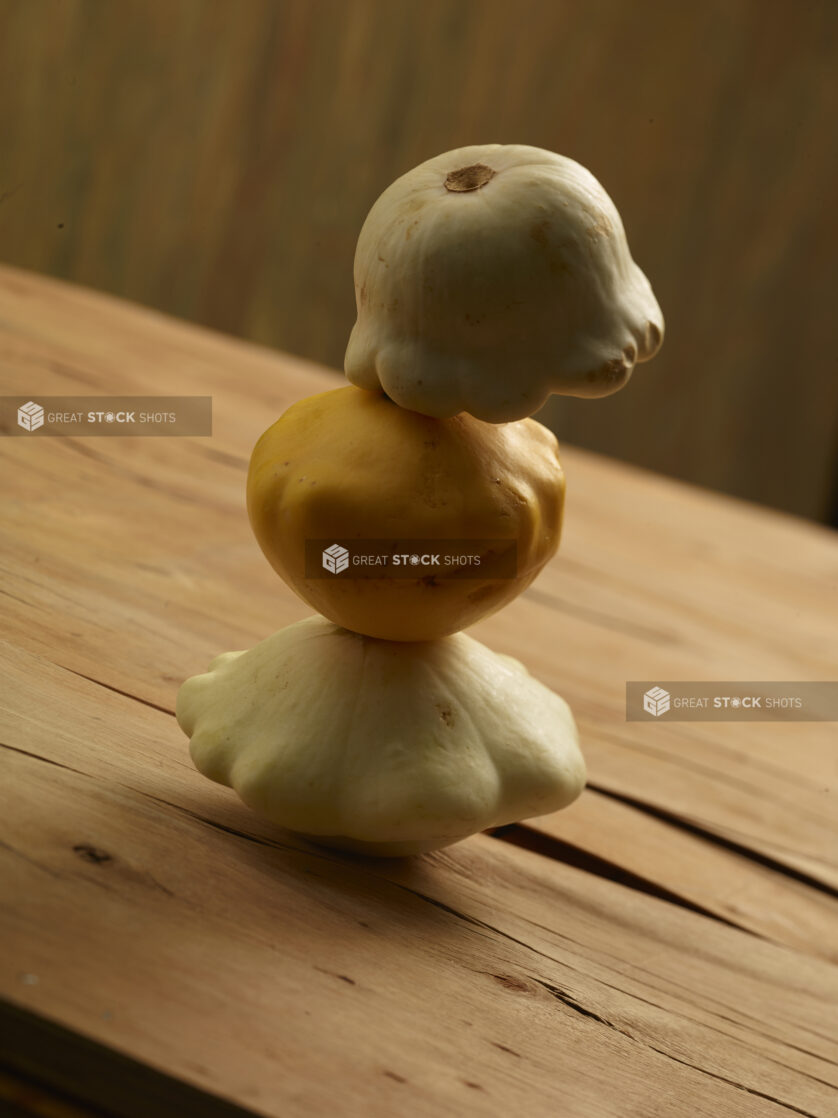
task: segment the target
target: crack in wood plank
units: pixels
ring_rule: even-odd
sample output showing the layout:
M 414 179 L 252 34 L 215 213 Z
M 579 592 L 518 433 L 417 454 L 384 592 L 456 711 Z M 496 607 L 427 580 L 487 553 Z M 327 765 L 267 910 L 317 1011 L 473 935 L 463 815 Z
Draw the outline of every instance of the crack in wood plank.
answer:
M 743 1019 L 747 1021 L 747 1027 L 755 1034 L 830 1066 L 838 1067 L 838 1062 L 812 1050 L 758 1028 L 760 1020 L 740 1010 Z M 705 1009 L 691 999 L 692 989 L 668 975 L 666 980 L 686 1005 L 693 1009 L 710 1013 L 720 1020 L 741 1028 L 742 1023 L 722 1012 L 719 1007 L 726 1004 L 705 993 L 708 1002 L 712 1003 L 712 1009 Z M 658 1003 L 624 987 L 608 981 L 600 976 L 596 979 L 600 984 L 626 997 L 667 1013 L 675 1013 L 687 1021 L 695 1023 L 699 1020 L 686 1013 L 663 1007 Z M 643 982 L 656 993 L 672 996 L 672 991 L 655 984 L 653 980 L 661 980 L 661 974 L 636 962 L 631 967 L 645 975 Z M 563 939 L 577 949 L 584 949 L 586 945 L 579 940 L 553 927 L 528 918 L 528 922 L 534 927 Z M 612 961 L 609 965 L 614 972 L 624 978 L 632 977 L 615 964 L 624 962 L 621 956 L 605 952 Z M 826 1042 L 833 1043 L 834 1037 L 820 1032 L 808 1026 L 797 1027 Z M 562 967 L 578 974 L 584 979 L 589 978 L 589 973 L 562 959 Z M 709 1026 L 726 1038 L 732 1035 L 714 1025 Z M 533 947 L 533 951 L 555 962 L 555 958 Z M 817 1082 L 833 1086 L 832 1082 L 809 1076 Z
M 635 1000 L 666 1013 L 676 1012 L 635 992 L 627 991 L 621 986 L 609 982 L 600 976 L 598 982 L 624 996 Z M 785 1039 L 780 1039 L 779 1043 L 785 1048 L 796 1051 L 831 1067 L 838 1067 L 838 1063 L 818 1053 Z M 748 1019 L 748 1028 L 754 1033 L 768 1040 L 777 1041 L 776 1037 L 758 1028 L 755 1019 L 743 1013 L 743 1017 Z M 689 988 L 670 980 L 672 986 L 677 986 L 680 992 L 678 996 L 692 1009 L 701 1010 L 700 1006 L 688 998 Z M 728 1016 L 715 1007 L 722 1003 L 710 998 L 716 1004 L 709 1012 L 719 1020 L 741 1027 L 741 1022 Z M 797 1069 L 793 1069 L 798 1073 L 827 1086 L 834 1087 L 833 1083 Z M 702 1022 L 724 1037 L 731 1038 L 732 1034 L 712 1023 Z M 584 979 L 588 973 L 565 961 L 564 966 Z M 649 981 L 647 976 L 646 984 L 658 993 L 667 994 L 667 990 Z M 698 1023 L 698 1019 L 682 1011 L 676 1014 L 691 1023 Z M 655 978 L 660 976 L 647 968 L 638 967 L 648 976 Z M 760 1053 L 761 1056 L 784 1068 L 789 1066 Z M 827 1040 L 833 1039 L 811 1030 L 807 1030 L 820 1039 Z M 741 1043 L 746 1043 L 740 1038 L 735 1038 Z
M 746 926 L 725 917 L 651 880 L 622 867 L 616 863 L 556 837 L 534 829 L 522 822 L 505 826 L 492 832 L 491 837 L 557 860 L 594 875 L 657 898 L 760 938 L 765 938 Z
M 57 761 L 7 743 L 0 741 L 0 747 L 10 751 L 58 768 L 71 772 L 81 776 L 89 777 L 89 774 Z
M 152 701 L 133 694 L 115 686 L 62 664 L 55 662 L 55 666 L 69 672 L 74 675 L 122 696 L 133 700 L 175 718 L 175 712 Z
M 796 1106 L 769 1094 L 747 1086 L 730 1078 L 708 1070 L 690 1062 L 682 1059 L 652 1045 L 647 1045 L 648 1048 L 679 1064 L 696 1070 L 712 1079 L 725 1083 L 752 1096 L 759 1097 L 807 1118 L 822 1118 L 822 1116 Z
M 821 880 L 715 831 L 709 829 L 696 822 L 647 802 L 603 786 L 589 782 L 588 788 L 614 800 L 632 807 L 670 825 L 743 856 L 754 862 L 814 889 L 830 897 L 838 898 L 838 889 Z
M 669 1058 L 683 1062 L 671 1054 L 650 1044 L 614 1022 L 585 1006 L 567 992 L 535 976 L 530 976 L 535 983 L 544 988 L 553 996 L 581 1014 L 616 1031 L 631 1040 L 640 1043 Z M 795 1069 L 784 1063 L 760 1052 L 760 1057 L 785 1070 L 792 1070 L 814 1082 L 834 1089 L 834 1083 L 799 1069 Z M 624 996 L 640 1001 L 663 1012 L 672 1012 L 652 1001 L 626 991 L 618 987 L 604 983 Z M 730 1038 L 730 1034 L 712 1024 L 704 1023 L 706 1027 L 711 1028 L 721 1036 Z M 698 1070 L 715 1077 L 715 1073 L 697 1065 L 687 1064 Z M 763 1096 L 781 1105 L 789 1105 L 772 1096 Z M 677 1014 L 687 1020 L 696 1023 L 696 1019 L 686 1014 Z M 725 1080 L 746 1090 L 750 1089 L 740 1084 L 735 1084 L 729 1080 Z M 832 1064 L 832 1062 L 816 1056 L 826 1063 Z

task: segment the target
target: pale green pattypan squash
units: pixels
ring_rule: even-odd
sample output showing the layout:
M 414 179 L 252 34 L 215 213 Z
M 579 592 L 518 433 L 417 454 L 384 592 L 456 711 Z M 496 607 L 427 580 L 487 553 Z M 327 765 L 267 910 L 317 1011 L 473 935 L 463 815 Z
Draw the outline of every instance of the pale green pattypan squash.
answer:
M 177 722 L 191 738 L 191 754 L 196 767 L 212 780 L 232 786 L 247 805 L 269 820 L 324 843 L 381 855 L 408 855 L 446 846 L 475 832 L 564 808 L 581 793 L 586 779 L 573 716 L 564 700 L 533 678 L 518 660 L 495 653 L 464 633 L 417 643 L 383 641 L 355 634 L 316 615 L 280 630 L 248 651 L 224 654 L 213 661 L 207 673 L 187 680 L 177 696 Z
M 488 144 L 460 148 L 429 159 L 392 183 L 375 202 L 360 232 L 355 259 L 356 320 L 345 355 L 345 373 L 353 385 L 370 390 L 381 388 L 401 407 L 442 419 L 464 412 L 495 424 L 533 415 L 551 393 L 592 397 L 613 393 L 627 382 L 636 363 L 653 357 L 663 340 L 663 317 L 648 280 L 631 257 L 620 215 L 604 189 L 591 173 L 571 159 L 532 146 Z

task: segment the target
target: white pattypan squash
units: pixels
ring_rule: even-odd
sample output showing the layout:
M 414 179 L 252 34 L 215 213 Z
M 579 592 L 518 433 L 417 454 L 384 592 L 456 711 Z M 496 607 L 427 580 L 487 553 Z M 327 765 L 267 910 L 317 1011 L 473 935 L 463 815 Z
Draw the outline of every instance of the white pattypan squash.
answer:
M 611 394 L 626 384 L 636 363 L 651 358 L 663 342 L 663 317 L 647 278 L 632 260 L 618 211 L 594 175 L 572 160 L 534 146 L 489 144 L 462 148 L 431 158 L 395 181 L 375 202 L 360 232 L 355 259 L 357 318 L 346 352 L 345 371 L 350 382 L 364 389 L 382 388 L 399 406 L 443 419 L 464 411 L 480 419 L 498 423 L 533 415 L 551 393 L 591 397 Z
M 211 779 L 232 786 L 247 805 L 266 818 L 324 843 L 382 855 L 407 855 L 445 846 L 480 830 L 563 809 L 581 793 L 586 779 L 573 716 L 564 700 L 530 676 L 522 664 L 461 633 L 431 641 L 412 643 L 368 639 L 314 616 L 282 629 L 246 652 L 226 653 L 213 661 L 208 672 L 185 681 L 177 697 L 177 722 L 191 738 L 191 754 L 196 767 Z

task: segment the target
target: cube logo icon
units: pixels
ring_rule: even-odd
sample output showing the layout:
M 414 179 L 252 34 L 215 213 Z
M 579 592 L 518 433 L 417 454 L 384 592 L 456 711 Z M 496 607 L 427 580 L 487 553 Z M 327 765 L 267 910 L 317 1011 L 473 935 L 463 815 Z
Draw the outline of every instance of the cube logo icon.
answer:
M 656 717 L 660 716 L 670 710 L 670 695 L 667 691 L 657 685 L 644 693 L 643 706 L 645 711 Z
M 17 421 L 19 426 L 29 431 L 34 431 L 43 426 L 44 422 L 44 411 L 43 407 L 31 401 L 18 408 Z
M 322 564 L 325 569 L 333 573 L 338 574 L 347 568 L 349 564 L 349 553 L 347 549 L 337 544 L 333 544 L 322 552 Z

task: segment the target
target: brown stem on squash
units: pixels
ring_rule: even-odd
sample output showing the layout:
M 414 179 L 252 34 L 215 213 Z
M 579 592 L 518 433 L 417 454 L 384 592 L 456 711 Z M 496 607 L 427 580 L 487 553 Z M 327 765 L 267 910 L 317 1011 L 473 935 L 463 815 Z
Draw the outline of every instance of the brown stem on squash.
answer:
M 496 172 L 484 164 L 477 164 L 461 168 L 448 174 L 444 183 L 446 189 L 450 192 L 467 192 L 479 189 L 487 183 L 495 176 Z

